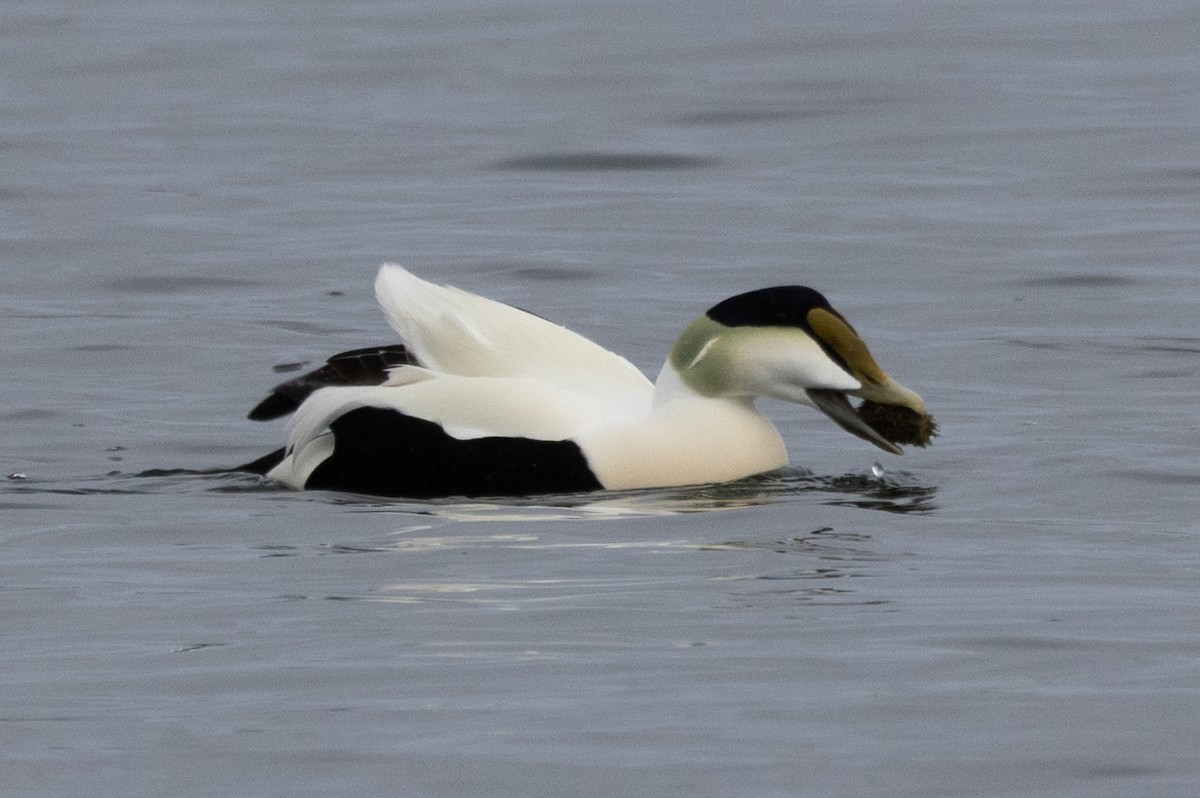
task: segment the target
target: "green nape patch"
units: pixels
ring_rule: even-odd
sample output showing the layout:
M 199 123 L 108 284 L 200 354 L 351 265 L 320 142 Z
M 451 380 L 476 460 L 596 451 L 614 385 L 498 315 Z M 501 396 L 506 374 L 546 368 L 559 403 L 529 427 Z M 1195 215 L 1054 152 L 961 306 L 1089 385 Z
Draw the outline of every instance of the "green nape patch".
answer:
M 937 424 L 931 415 L 922 415 L 909 408 L 886 404 L 865 401 L 855 410 L 859 418 L 890 442 L 900 445 L 928 446 L 938 432 Z

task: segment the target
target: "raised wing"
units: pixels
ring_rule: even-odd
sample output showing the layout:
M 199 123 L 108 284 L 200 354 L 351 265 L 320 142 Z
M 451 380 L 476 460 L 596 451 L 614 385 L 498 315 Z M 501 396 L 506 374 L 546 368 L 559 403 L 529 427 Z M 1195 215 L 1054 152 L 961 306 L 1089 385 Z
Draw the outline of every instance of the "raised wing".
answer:
M 496 377 L 535 380 L 593 397 L 636 404 L 649 403 L 654 385 L 630 362 L 578 334 L 526 311 L 448 286 L 439 286 L 418 278 L 396 264 L 385 264 L 380 270 L 375 284 L 376 296 L 393 327 L 425 367 L 433 371 L 469 377 Z

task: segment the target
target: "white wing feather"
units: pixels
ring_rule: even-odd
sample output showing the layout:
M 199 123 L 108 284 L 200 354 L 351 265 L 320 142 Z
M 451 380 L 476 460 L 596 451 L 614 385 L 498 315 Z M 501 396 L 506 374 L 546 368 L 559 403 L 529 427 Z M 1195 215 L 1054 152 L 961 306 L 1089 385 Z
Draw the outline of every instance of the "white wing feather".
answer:
M 525 311 L 452 287 L 435 285 L 417 277 L 396 264 L 386 264 L 380 269 L 375 285 L 376 296 L 393 327 L 422 363 L 436 372 L 463 376 L 520 378 L 536 380 L 611 402 L 649 403 L 654 385 L 632 363 L 574 332 Z

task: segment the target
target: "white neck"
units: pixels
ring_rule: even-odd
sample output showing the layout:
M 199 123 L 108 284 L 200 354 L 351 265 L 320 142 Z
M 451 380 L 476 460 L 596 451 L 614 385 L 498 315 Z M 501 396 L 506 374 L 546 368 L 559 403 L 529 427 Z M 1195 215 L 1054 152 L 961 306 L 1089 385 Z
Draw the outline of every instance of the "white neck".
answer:
M 778 433 L 768 420 L 757 412 L 750 397 L 706 397 L 692 389 L 668 362 L 656 381 L 651 414 L 636 422 L 598 430 L 581 437 L 580 442 L 588 453 L 589 463 L 606 488 L 626 488 L 723 482 L 778 468 L 787 463 L 786 451 Z

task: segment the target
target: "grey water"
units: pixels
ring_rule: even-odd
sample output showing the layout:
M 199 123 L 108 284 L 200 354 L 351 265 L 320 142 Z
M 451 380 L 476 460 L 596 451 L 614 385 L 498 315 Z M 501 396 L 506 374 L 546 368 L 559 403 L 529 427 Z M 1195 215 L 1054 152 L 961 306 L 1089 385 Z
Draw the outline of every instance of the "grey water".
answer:
M 535 0 L 291 3 L 17 0 L 0 10 L 0 375 L 0 793 L 17 796 L 691 795 L 696 796 L 1194 796 L 1200 788 L 1200 328 L 1200 5 L 1181 1 L 664 2 Z M 369 285 L 384 260 L 562 321 L 654 373 L 675 333 L 712 303 L 749 288 L 800 282 L 822 290 L 862 333 L 885 369 L 926 398 L 942 429 L 933 446 L 891 458 L 799 406 L 765 403 L 790 445 L 792 468 L 728 486 L 510 501 L 402 502 L 289 490 L 219 470 L 277 447 L 284 429 L 243 417 L 271 384 L 340 350 L 392 341 Z

